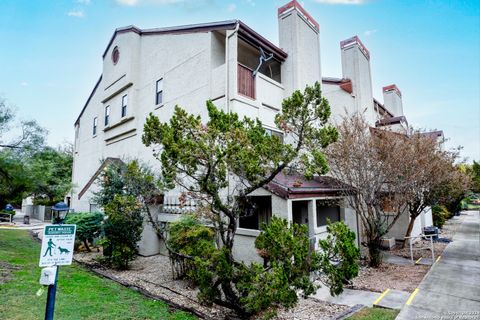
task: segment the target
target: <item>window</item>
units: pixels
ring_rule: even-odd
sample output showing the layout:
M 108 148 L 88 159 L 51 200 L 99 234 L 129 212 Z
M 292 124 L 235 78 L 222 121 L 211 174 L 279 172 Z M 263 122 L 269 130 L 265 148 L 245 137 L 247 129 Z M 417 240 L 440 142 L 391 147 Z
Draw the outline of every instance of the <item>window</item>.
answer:
M 104 123 L 106 127 L 107 126 L 109 125 L 110 107 L 110 106 L 107 106 L 105 109 L 105 119 Z
M 283 139 L 283 133 L 278 131 L 276 131 L 269 129 L 265 128 L 266 133 L 270 136 L 274 136 L 278 138 L 283 145 L 284 140 Z
M 272 213 L 271 196 L 253 196 L 249 198 L 249 208 L 245 210 L 246 212 L 240 217 L 239 222 L 239 227 L 241 228 L 259 230 L 262 223 L 269 223 Z
M 317 201 L 316 205 L 317 227 L 319 227 L 327 225 L 327 219 L 329 219 L 331 223 L 333 223 L 341 220 L 340 217 L 340 209 L 338 206 L 334 206 L 323 203 L 319 201 Z
M 164 78 L 160 79 L 156 82 L 156 105 L 159 105 L 163 103 L 163 79 Z
M 127 104 L 128 102 L 127 95 L 124 95 L 122 98 L 122 105 L 121 116 L 122 118 L 126 116 L 127 112 Z
M 98 119 L 96 116 L 93 121 L 93 135 L 96 135 L 97 131 Z

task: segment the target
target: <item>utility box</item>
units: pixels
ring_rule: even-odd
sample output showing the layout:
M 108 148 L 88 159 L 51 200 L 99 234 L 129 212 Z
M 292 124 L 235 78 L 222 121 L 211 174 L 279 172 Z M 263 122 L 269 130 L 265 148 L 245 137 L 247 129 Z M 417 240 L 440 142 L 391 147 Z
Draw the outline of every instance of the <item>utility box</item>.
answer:
M 383 249 L 392 250 L 395 246 L 395 238 L 391 237 L 393 238 L 382 238 L 381 241 L 381 246 Z
M 51 267 L 46 267 L 42 269 L 41 274 L 40 280 L 40 284 L 45 285 L 51 285 L 55 284 L 55 282 L 57 267 L 55 266 Z

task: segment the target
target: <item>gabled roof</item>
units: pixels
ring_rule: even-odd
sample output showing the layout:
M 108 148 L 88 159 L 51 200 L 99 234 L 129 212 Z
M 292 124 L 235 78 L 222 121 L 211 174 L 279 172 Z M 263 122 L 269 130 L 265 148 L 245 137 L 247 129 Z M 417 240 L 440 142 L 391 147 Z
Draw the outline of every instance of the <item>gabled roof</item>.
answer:
M 285 199 L 298 198 L 315 197 L 336 196 L 340 195 L 342 191 L 346 190 L 347 186 L 336 179 L 328 176 L 316 176 L 311 180 L 307 180 L 304 176 L 297 174 L 290 174 L 280 173 L 264 188 L 275 194 Z
M 132 25 L 124 27 L 118 28 L 115 30 L 102 56 L 104 59 L 115 38 L 118 34 L 132 32 L 139 34 L 139 36 L 169 34 L 179 34 L 201 32 L 208 32 L 218 30 L 234 30 L 238 24 L 239 26 L 239 34 L 244 37 L 247 42 L 253 42 L 253 44 L 263 46 L 268 52 L 272 52 L 277 60 L 284 61 L 287 56 L 285 52 L 239 20 L 227 20 L 225 21 L 221 21 L 197 24 L 185 25 L 169 27 L 146 29 L 141 29 Z
M 389 117 L 393 117 L 393 113 L 392 113 L 384 106 L 385 105 L 381 103 L 376 99 L 374 97 L 373 101 L 374 99 L 374 104 L 376 105 L 386 113 L 387 113 Z
M 435 130 L 437 131 L 426 132 L 420 133 L 424 136 L 429 137 L 435 139 L 439 138 L 443 138 L 444 134 L 442 130 Z
M 404 123 L 408 125 L 408 123 L 405 116 L 398 116 L 394 117 L 386 118 L 376 121 L 375 126 L 378 127 L 392 125 L 397 124 Z
M 145 29 L 141 29 L 133 25 L 117 28 L 114 32 L 102 56 L 104 59 L 117 34 L 132 32 L 142 35 L 174 34 L 188 33 L 199 32 L 205 32 L 217 30 L 234 29 L 239 21 L 237 20 L 225 20 L 227 21 L 222 21 L 206 23 L 185 25 L 169 27 L 157 28 Z
M 322 83 L 329 84 L 337 85 L 340 86 L 341 89 L 349 93 L 351 93 L 353 92 L 352 81 L 349 79 L 343 78 L 323 77 L 322 78 Z
M 102 79 L 102 75 L 101 75 L 98 80 L 89 96 L 80 113 L 76 121 L 75 120 L 75 125 L 79 124 L 80 119 L 84 112 L 91 99 L 95 93 Z
M 81 198 L 91 186 L 95 181 L 97 178 L 107 165 L 115 163 L 123 163 L 123 162 L 120 158 L 108 157 L 102 162 L 102 163 L 95 173 L 92 176 L 86 184 L 78 194 L 78 199 L 80 200 Z

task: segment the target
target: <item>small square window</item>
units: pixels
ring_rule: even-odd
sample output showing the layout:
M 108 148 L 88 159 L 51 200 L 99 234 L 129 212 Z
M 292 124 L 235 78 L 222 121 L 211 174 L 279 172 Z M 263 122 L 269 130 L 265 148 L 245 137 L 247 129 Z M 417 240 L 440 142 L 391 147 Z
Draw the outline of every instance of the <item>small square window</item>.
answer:
M 263 222 L 267 224 L 270 222 L 272 215 L 272 203 L 271 196 L 253 196 L 248 198 L 250 203 L 249 208 L 244 214 L 240 216 L 239 221 L 239 227 L 246 229 L 259 230 Z
M 270 136 L 274 136 L 277 137 L 282 144 L 284 143 L 284 137 L 283 132 L 273 130 L 265 128 L 266 133 Z
M 107 126 L 109 125 L 110 107 L 110 106 L 107 106 L 105 109 L 105 119 L 104 123 L 106 127 Z
M 127 95 L 124 95 L 122 98 L 122 105 L 121 116 L 122 118 L 126 116 L 127 113 L 127 109 L 128 99 Z
M 98 119 L 96 116 L 93 121 L 93 135 L 96 135 L 97 131 Z
M 159 105 L 163 103 L 163 79 L 164 78 L 160 79 L 156 82 L 156 105 Z

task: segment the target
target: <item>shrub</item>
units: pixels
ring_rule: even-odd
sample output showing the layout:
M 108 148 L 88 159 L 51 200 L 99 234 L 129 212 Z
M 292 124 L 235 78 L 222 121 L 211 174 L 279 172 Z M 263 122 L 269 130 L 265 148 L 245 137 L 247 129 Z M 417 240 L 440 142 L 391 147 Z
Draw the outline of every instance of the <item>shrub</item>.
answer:
M 191 215 L 185 215 L 180 220 L 170 224 L 168 229 L 169 233 L 169 238 L 167 242 L 171 250 L 175 252 L 190 256 L 193 256 L 202 258 L 208 258 L 216 248 L 214 239 L 215 233 L 211 228 L 201 224 L 195 216 Z
M 141 205 L 132 195 L 115 195 L 112 201 L 106 205 L 104 209 L 107 217 L 104 223 L 104 253 L 107 257 L 107 259 L 115 268 L 122 269 L 128 269 L 128 264 L 134 257 L 137 251 L 137 244 L 140 239 L 143 228 L 143 218 L 141 212 Z
M 450 214 L 445 206 L 441 205 L 437 205 L 432 207 L 432 217 L 434 226 L 439 227 L 437 228 L 442 228 L 445 222 L 447 217 Z
M 327 220 L 327 238 L 319 241 L 319 247 L 322 252 L 322 264 L 324 273 L 326 278 L 324 281 L 330 288 L 331 294 L 340 294 L 343 290 L 343 286 L 339 285 L 345 280 L 350 280 L 358 275 L 359 267 L 357 262 L 360 255 L 360 250 L 355 244 L 356 234 L 350 230 L 346 224 L 342 222 L 336 222 L 332 224 Z
M 10 210 L 2 209 L 1 211 L 0 209 L 0 213 L 3 214 L 8 214 L 12 216 L 13 216 L 17 213 L 16 212 L 15 210 Z
M 265 259 L 264 265 L 256 263 L 246 264 L 242 262 L 228 263 L 230 252 L 224 248 L 216 248 L 214 240 L 214 235 L 210 228 L 201 225 L 194 217 L 190 216 L 171 225 L 170 232 L 169 246 L 181 253 L 192 255 L 191 268 L 187 275 L 199 288 L 199 298 L 205 303 L 221 302 L 222 294 L 221 287 L 226 288 L 226 284 L 233 284 L 232 289 L 238 293 L 239 299 L 231 302 L 242 317 L 261 313 L 265 316 L 273 316 L 278 307 L 292 308 L 298 301 L 297 292 L 301 291 L 306 296 L 313 294 L 318 286 L 312 282 L 311 273 L 320 270 L 332 287 L 332 295 L 342 291 L 344 279 L 349 279 L 358 273 L 358 267 L 355 260 L 358 256 L 358 250 L 354 244 L 355 235 L 342 223 L 334 224 L 329 227 L 330 237 L 322 243 L 323 252 L 311 251 L 308 230 L 306 225 L 290 224 L 284 219 L 273 217 L 268 225 L 263 224 L 261 232 L 255 242 L 255 246 Z
M 96 212 L 87 212 L 83 213 L 77 213 L 68 215 L 64 223 L 71 224 L 76 224 L 76 238 L 82 242 L 89 253 L 91 250 L 88 243 L 93 243 L 93 239 L 94 239 L 100 236 L 102 229 L 102 224 L 104 216 L 102 213 Z

